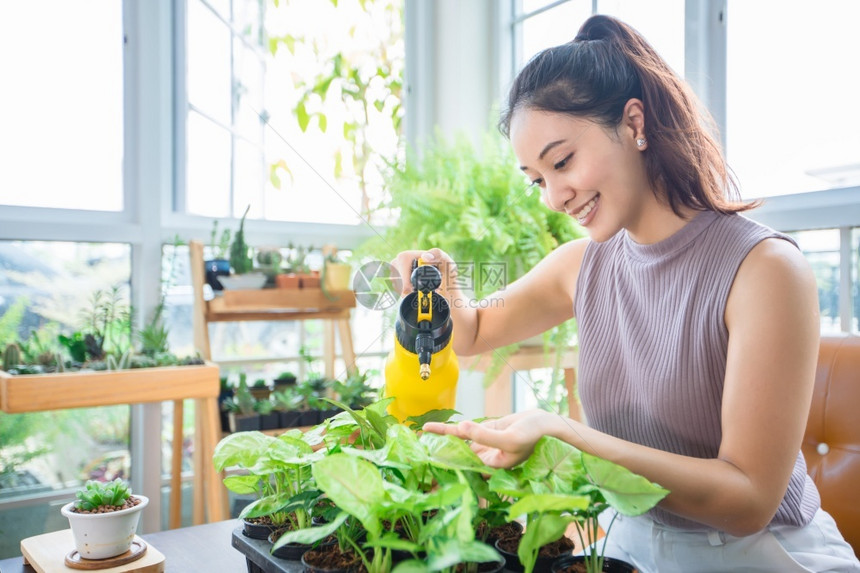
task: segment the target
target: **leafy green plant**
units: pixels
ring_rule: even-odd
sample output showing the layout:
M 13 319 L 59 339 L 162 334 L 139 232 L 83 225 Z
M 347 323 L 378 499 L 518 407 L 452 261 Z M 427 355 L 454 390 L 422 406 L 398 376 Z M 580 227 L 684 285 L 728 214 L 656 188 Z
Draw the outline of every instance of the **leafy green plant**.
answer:
M 140 345 L 139 350 L 140 354 L 153 358 L 156 354 L 169 352 L 169 329 L 163 321 L 164 299 L 162 298 L 154 309 L 152 317 L 148 324 L 136 332 L 136 337 Z
M 213 461 L 217 471 L 222 471 L 230 467 L 236 467 L 246 471 L 245 475 L 232 475 L 225 478 L 224 483 L 229 490 L 241 495 L 254 494 L 258 498 L 242 510 L 240 518 L 268 517 L 274 525 L 290 527 L 293 531 L 311 526 L 310 510 L 320 495 L 311 475 L 311 465 L 325 457 L 325 451 L 315 452 L 298 430 L 291 430 L 276 438 L 257 432 L 241 432 L 229 435 L 220 441 L 215 450 Z
M 597 549 L 599 527 L 596 517 L 610 506 L 622 515 L 635 516 L 649 510 L 668 494 L 667 490 L 616 464 L 580 451 L 568 443 L 545 435 L 537 443 L 531 456 L 520 465 L 509 470 L 496 470 L 489 481 L 490 489 L 516 500 L 508 509 L 509 521 L 526 515 L 526 529 L 518 547 L 518 556 L 527 573 L 532 571 L 541 547 L 562 537 L 570 524 L 575 523 L 586 554 L 586 566 L 590 573 L 599 573 L 603 566 L 603 550 Z M 611 531 L 611 524 L 606 533 L 607 538 Z
M 122 506 L 131 494 L 130 488 L 119 478 L 109 482 L 100 482 L 93 480 L 88 480 L 83 488 L 79 489 L 76 493 L 75 509 L 81 511 L 92 511 L 104 506 L 108 506 L 113 507 Z
M 239 228 L 236 233 L 231 244 L 229 261 L 235 274 L 244 274 L 250 272 L 253 266 L 253 260 L 248 253 L 250 249 L 245 240 L 244 229 L 245 220 L 251 206 L 248 205 L 240 221 Z
M 377 372 L 368 370 L 362 371 L 358 369 L 348 375 L 345 381 L 336 380 L 333 384 L 334 393 L 338 396 L 339 401 L 355 409 L 363 408 L 375 401 L 378 390 L 368 384 L 368 378 Z
M 224 228 L 219 238 L 218 231 L 219 222 L 215 218 L 210 235 L 210 246 L 212 250 L 213 259 L 221 259 L 226 260 L 229 255 L 232 234 L 230 228 Z

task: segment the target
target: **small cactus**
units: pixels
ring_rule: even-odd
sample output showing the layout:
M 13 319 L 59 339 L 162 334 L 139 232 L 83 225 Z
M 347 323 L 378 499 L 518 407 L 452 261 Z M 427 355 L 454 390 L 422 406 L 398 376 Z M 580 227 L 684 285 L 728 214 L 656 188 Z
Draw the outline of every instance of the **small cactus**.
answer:
M 21 363 L 21 354 L 20 349 L 16 343 L 11 343 L 6 346 L 3 355 L 3 370 L 8 371 L 14 368 Z

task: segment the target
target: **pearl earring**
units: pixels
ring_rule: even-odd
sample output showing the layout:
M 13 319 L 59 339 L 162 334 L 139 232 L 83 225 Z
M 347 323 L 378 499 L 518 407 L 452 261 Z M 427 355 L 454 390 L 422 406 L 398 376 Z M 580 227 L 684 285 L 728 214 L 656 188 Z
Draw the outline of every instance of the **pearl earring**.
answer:
M 636 141 L 636 145 L 640 148 L 644 147 L 647 142 L 648 141 L 644 138 L 637 138 Z

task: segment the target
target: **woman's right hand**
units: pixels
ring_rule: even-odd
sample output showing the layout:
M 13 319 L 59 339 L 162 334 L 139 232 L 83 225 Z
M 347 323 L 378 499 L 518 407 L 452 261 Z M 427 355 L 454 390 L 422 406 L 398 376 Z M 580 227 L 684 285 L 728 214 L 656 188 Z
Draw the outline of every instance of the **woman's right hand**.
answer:
M 402 288 L 401 297 L 414 291 L 411 283 L 412 265 L 414 261 L 420 258 L 427 264 L 435 265 L 439 270 L 442 276 L 442 285 L 440 289 L 444 295 L 449 293 L 456 277 L 456 264 L 448 254 L 437 248 L 433 248 L 426 250 L 410 250 L 399 253 L 391 263 L 402 279 Z

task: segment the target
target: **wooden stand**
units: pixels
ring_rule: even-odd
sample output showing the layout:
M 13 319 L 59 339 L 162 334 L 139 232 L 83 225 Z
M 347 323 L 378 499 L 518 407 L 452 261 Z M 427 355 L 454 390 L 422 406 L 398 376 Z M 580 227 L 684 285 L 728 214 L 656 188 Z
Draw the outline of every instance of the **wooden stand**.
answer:
M 68 529 L 32 537 L 22 540 L 20 546 L 25 565 L 29 565 L 38 573 L 73 573 L 79 569 L 97 570 L 107 573 L 162 573 L 165 569 L 165 557 L 159 551 L 136 536 L 132 543 L 144 549 L 145 553 L 134 561 L 117 564 L 116 558 L 94 561 L 86 559 L 88 567 L 68 566 L 65 562 L 70 550 L 74 549 L 75 545 L 71 530 Z
M 222 295 L 208 301 L 204 300 L 203 291 L 205 280 L 205 273 L 202 242 L 190 241 L 189 246 L 193 293 L 194 297 L 193 322 L 195 348 L 207 360 L 212 360 L 208 326 L 212 322 L 307 320 L 309 319 L 325 319 L 324 348 L 325 376 L 334 378 L 335 328 L 340 339 L 343 357 L 349 372 L 355 371 L 355 355 L 349 322 L 350 311 L 356 304 L 354 292 L 349 290 L 329 292 L 330 298 L 325 296 L 321 289 L 283 289 L 225 290 Z
M 551 350 L 548 356 L 542 346 L 523 346 L 507 359 L 501 371 L 485 391 L 485 404 L 484 415 L 489 417 L 502 416 L 513 412 L 513 396 L 512 377 L 517 371 L 551 367 L 555 359 L 555 351 Z M 576 368 L 578 364 L 578 353 L 576 348 L 569 348 L 563 352 L 560 364 L 563 370 L 568 398 L 570 418 L 580 421 L 584 420 L 576 394 Z M 485 371 L 489 366 L 492 358 L 491 354 L 483 354 L 475 365 L 469 365 L 464 359 L 464 363 L 474 370 Z
M 182 404 L 185 399 L 195 399 L 196 439 L 194 463 L 195 484 L 193 504 L 195 524 L 203 523 L 207 512 L 210 521 L 219 521 L 228 517 L 220 480 L 211 461 L 220 432 L 217 399 L 220 390 L 218 366 L 207 364 L 198 366 L 176 366 L 116 371 L 80 372 L 12 376 L 0 370 L 0 409 L 7 413 L 16 413 L 154 402 L 174 401 L 174 410 L 181 414 L 174 417 L 173 468 L 171 483 L 170 525 L 178 527 L 181 520 L 181 481 L 180 466 L 182 451 Z
M 202 242 L 190 240 L 189 245 L 193 298 L 192 318 L 195 348 L 205 360 L 212 360 L 208 324 L 213 322 L 262 321 L 283 321 L 317 319 L 324 319 L 324 354 L 325 376 L 332 379 L 335 375 L 335 328 L 339 336 L 343 357 L 348 373 L 356 372 L 356 359 L 349 321 L 350 311 L 356 304 L 354 291 L 331 291 L 328 297 L 319 289 L 283 289 L 225 290 L 220 296 L 208 301 L 204 300 L 205 269 Z M 222 488 L 222 505 L 227 506 L 226 490 Z M 195 471 L 195 490 L 197 485 Z

